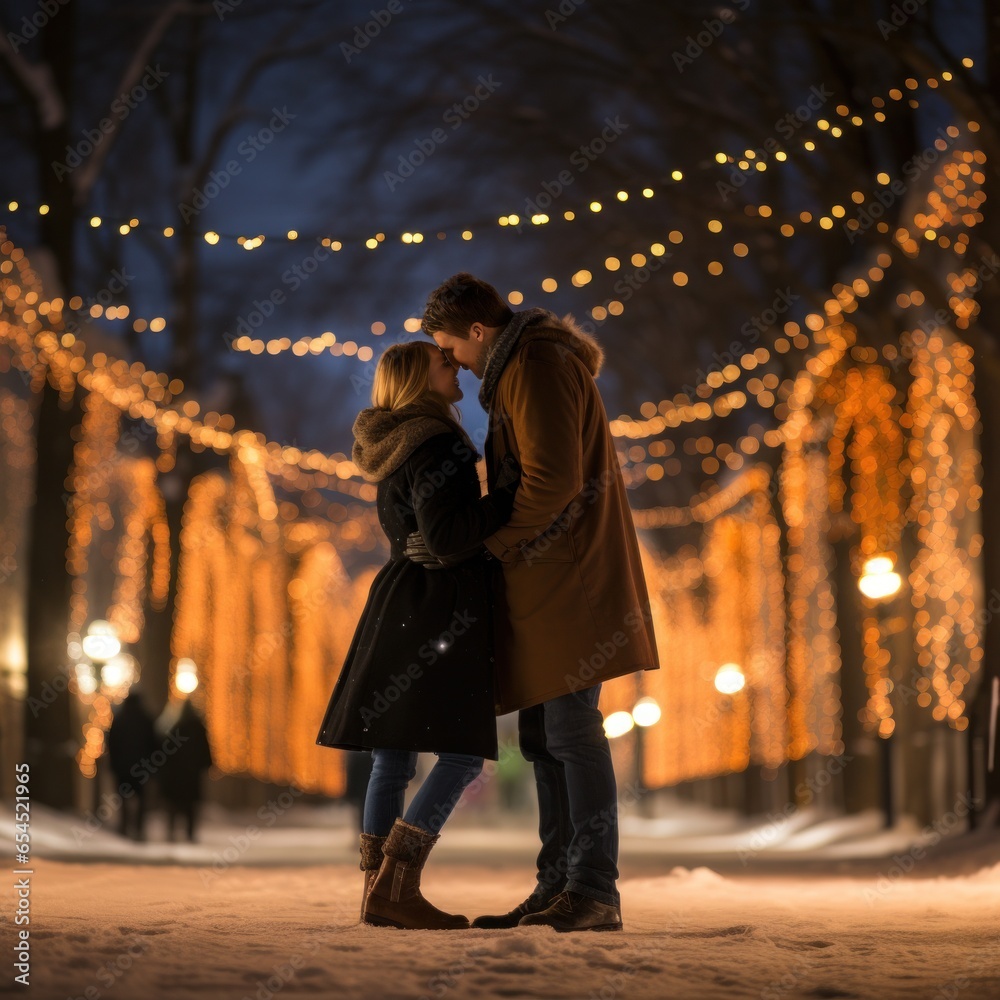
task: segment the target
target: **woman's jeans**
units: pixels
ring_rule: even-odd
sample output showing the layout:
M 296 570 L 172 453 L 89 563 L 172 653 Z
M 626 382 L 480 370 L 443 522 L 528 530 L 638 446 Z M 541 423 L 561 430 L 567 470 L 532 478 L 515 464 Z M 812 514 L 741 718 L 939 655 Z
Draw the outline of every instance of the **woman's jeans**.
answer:
M 438 759 L 402 817 L 405 822 L 432 834 L 438 834 L 466 788 L 483 770 L 484 757 L 442 753 L 437 755 Z M 386 837 L 397 818 L 402 814 L 405 792 L 416 771 L 417 753 L 399 750 L 373 749 L 372 754 L 373 765 L 364 804 L 363 833 Z

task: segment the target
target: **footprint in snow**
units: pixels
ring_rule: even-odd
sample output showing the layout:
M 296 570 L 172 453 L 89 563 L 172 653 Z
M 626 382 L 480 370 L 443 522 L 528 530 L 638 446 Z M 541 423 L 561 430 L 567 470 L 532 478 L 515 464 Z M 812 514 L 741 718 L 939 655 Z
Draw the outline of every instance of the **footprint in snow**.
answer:
M 745 936 L 753 933 L 754 928 L 750 925 L 737 925 L 718 929 L 711 929 L 673 932 L 670 937 L 711 938 L 735 936 Z

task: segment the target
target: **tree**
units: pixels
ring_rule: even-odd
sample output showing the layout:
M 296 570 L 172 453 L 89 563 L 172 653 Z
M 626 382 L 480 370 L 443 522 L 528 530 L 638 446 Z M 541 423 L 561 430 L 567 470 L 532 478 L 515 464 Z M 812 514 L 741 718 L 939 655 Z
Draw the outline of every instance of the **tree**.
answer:
M 395 114 L 379 119 L 380 137 L 358 171 L 359 184 L 383 175 L 406 200 L 411 219 L 449 218 L 454 202 L 454 178 L 463 177 L 487 224 L 499 214 L 518 212 L 516 249 L 485 256 L 500 287 L 522 288 L 524 272 L 558 277 L 551 299 L 534 291 L 524 302 L 568 308 L 582 293 L 565 292 L 568 274 L 587 268 L 589 303 L 625 299 L 623 318 L 593 322 L 609 349 L 610 398 L 657 399 L 688 391 L 753 342 L 768 343 L 785 321 L 829 298 L 831 275 L 850 283 L 919 209 L 932 183 L 936 139 L 946 147 L 972 143 L 985 153 L 985 190 L 997 188 L 1000 120 L 997 98 L 997 17 L 989 4 L 936 1 L 917 5 L 853 1 L 831 9 L 819 3 L 668 5 L 647 0 L 615 4 L 487 2 L 474 7 L 446 0 L 420 7 L 419 46 L 400 41 L 392 54 L 420 84 Z M 940 255 L 897 252 L 893 275 L 852 317 L 859 327 L 859 345 L 879 351 L 896 344 L 910 321 L 895 303 L 898 292 L 916 287 L 925 294 L 929 311 L 952 316 Z M 983 490 L 988 498 L 1000 488 L 1000 454 L 993 439 L 1000 375 L 995 336 L 1000 283 L 987 278 L 977 292 L 978 318 L 960 333 L 975 350 L 977 400 L 982 416 Z M 469 112 L 433 151 L 433 164 L 399 184 L 415 131 L 427 135 L 451 113 L 456 92 L 471 95 L 484 75 L 498 82 L 486 100 L 468 101 Z M 635 487 L 639 505 L 678 504 L 714 484 L 689 460 L 680 474 Z M 623 296 L 624 261 L 672 230 L 685 234 L 665 268 Z M 972 228 L 967 260 L 993 274 L 1000 236 L 993 212 Z M 733 441 L 768 414 L 748 408 L 721 421 L 698 425 L 696 434 Z M 1000 537 L 986 526 L 984 554 L 985 594 L 995 594 L 1000 584 Z M 980 700 L 1000 670 L 996 622 L 988 612 Z M 387 100 L 392 81 L 360 62 L 356 71 Z M 803 363 L 799 350 L 777 360 L 787 381 Z M 972 712 L 975 737 L 984 738 L 987 712 L 980 705 Z M 941 123 L 974 124 L 958 138 L 936 132 Z M 803 210 L 832 223 L 826 230 L 799 221 Z M 733 260 L 726 245 L 737 239 L 748 249 L 743 260 Z M 705 261 L 722 261 L 725 278 L 705 275 Z M 789 239 L 775 232 L 781 219 L 796 230 Z M 551 221 L 533 228 L 527 219 L 543 212 Z M 668 278 L 675 268 L 684 272 L 681 291 Z M 908 377 L 905 364 L 894 371 L 900 388 Z M 613 271 L 602 266 L 605 255 L 623 263 Z M 578 216 L 569 226 L 559 218 L 567 208 Z M 656 193 L 650 201 L 638 196 L 645 183 Z M 856 214 L 861 226 L 849 231 L 843 224 Z M 615 204 L 617 189 L 628 191 L 628 202 Z M 601 212 L 587 211 L 591 199 L 602 202 Z M 601 130 L 616 121 L 614 140 Z M 844 667 L 860 675 L 860 661 Z
M 51 294 L 70 295 L 81 279 L 101 286 L 115 302 L 127 302 L 134 292 L 111 265 L 103 275 L 84 263 L 78 250 L 93 230 L 85 224 L 100 201 L 120 212 L 132 207 L 119 195 L 143 193 L 145 209 L 173 217 L 177 237 L 167 254 L 156 244 L 157 261 L 170 276 L 168 298 L 177 310 L 164 366 L 190 390 L 206 390 L 215 379 L 213 368 L 228 350 L 221 337 L 207 336 L 199 250 L 202 232 L 195 206 L 236 128 L 271 117 L 248 103 L 263 77 L 290 62 L 298 66 L 325 51 L 342 29 L 309 32 L 309 16 L 320 5 L 303 2 L 269 19 L 267 8 L 237 12 L 244 33 L 255 40 L 249 51 L 227 46 L 221 22 L 240 5 L 167 3 L 152 11 L 107 18 L 93 17 L 93 6 L 70 1 L 40 12 L 0 36 L 0 68 L 13 97 L 11 172 L 49 208 L 40 220 L 32 256 L 37 261 L 51 260 Z M 66 612 L 70 593 L 66 565 L 67 474 L 72 460 L 73 432 L 80 419 L 79 393 L 61 394 L 47 381 L 38 399 L 38 467 L 32 520 L 27 624 L 28 705 L 45 706 L 26 715 L 26 747 L 34 767 L 36 800 L 63 807 L 72 804 L 75 748 L 65 673 Z M 145 667 L 152 688 L 166 690 L 177 549 L 167 610 L 151 615 L 145 643 Z M 172 536 L 178 538 L 182 505 L 191 477 L 206 463 L 183 458 L 167 503 Z M 215 50 L 223 51 L 234 80 L 222 100 L 204 78 L 205 67 L 215 62 Z M 128 154 L 135 155 L 136 145 L 169 150 L 169 158 L 147 159 L 137 178 Z M 97 243 L 101 260 L 120 267 L 124 251 L 116 234 L 108 245 Z M 141 353 L 134 334 L 126 339 L 134 355 Z M 162 118 L 134 112 L 157 107 Z M 121 154 L 131 132 L 138 141 Z M 216 114 L 207 128 L 204 115 Z M 207 29 L 210 17 L 220 22 Z

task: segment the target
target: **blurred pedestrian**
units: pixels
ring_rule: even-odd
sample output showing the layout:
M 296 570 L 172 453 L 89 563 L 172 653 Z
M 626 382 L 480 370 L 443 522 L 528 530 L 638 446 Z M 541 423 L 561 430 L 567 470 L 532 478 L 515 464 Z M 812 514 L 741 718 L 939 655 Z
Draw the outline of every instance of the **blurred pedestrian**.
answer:
M 178 704 L 169 704 L 157 721 L 157 729 L 162 740 L 172 750 L 158 773 L 160 790 L 167 813 L 167 840 L 174 841 L 177 822 L 181 819 L 185 826 L 187 840 L 195 843 L 198 812 L 202 798 L 202 775 L 213 763 L 206 728 L 197 710 L 188 698 Z
M 106 737 L 106 749 L 117 783 L 117 790 L 122 800 L 119 816 L 119 834 L 138 841 L 145 840 L 146 788 L 149 774 L 150 758 L 156 748 L 156 736 L 152 717 L 145 707 L 140 690 L 135 684 L 121 703 L 113 711 L 112 722 Z

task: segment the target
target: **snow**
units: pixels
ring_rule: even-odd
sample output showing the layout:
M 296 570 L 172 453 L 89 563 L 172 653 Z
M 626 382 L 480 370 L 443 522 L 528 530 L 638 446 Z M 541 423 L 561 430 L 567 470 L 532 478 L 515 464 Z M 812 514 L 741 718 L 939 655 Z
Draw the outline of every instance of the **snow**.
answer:
M 630 817 L 623 827 L 621 860 L 624 934 L 557 934 L 545 928 L 463 932 L 397 931 L 358 924 L 360 879 L 347 812 L 306 811 L 293 826 L 266 829 L 237 849 L 249 826 L 210 812 L 201 845 L 126 844 L 105 830 L 94 831 L 76 850 L 100 853 L 118 844 L 118 861 L 69 862 L 73 821 L 39 808 L 33 810 L 34 856 L 31 880 L 31 985 L 23 994 L 33 998 L 148 999 L 196 997 L 268 1000 L 275 996 L 406 999 L 551 998 L 610 1000 L 654 998 L 752 998 L 758 1000 L 837 997 L 982 1000 L 1000 998 L 1000 852 L 995 829 L 956 837 L 925 853 L 911 829 L 879 832 L 886 854 L 869 857 L 870 817 L 828 818 L 781 829 L 780 859 L 765 848 L 744 863 L 738 849 L 770 826 L 715 823 L 707 849 L 678 863 L 696 829 L 691 823 L 654 837 L 658 820 Z M 424 893 L 437 905 L 469 915 L 505 911 L 530 889 L 535 843 L 529 822 L 485 829 L 476 816 L 457 814 L 425 870 Z M 1 990 L 12 989 L 13 909 L 5 906 L 0 933 L 5 967 Z M 0 822 L 0 845 L 9 836 L 7 819 Z M 843 858 L 823 856 L 839 843 Z
M 215 876 L 200 867 L 81 864 L 44 860 L 36 862 L 32 885 L 32 998 L 131 997 L 153 1000 L 168 997 L 257 998 L 311 994 L 342 998 L 654 998 L 931 997 L 996 998 L 1000 993 L 1000 864 L 963 877 L 899 878 L 881 892 L 876 878 L 757 876 L 723 876 L 707 867 L 674 867 L 667 875 L 627 877 L 622 882 L 624 934 L 557 934 L 545 928 L 466 932 L 394 931 L 356 923 L 361 873 L 347 864 L 289 868 L 235 866 Z M 469 914 L 511 907 L 525 895 L 530 869 L 432 861 L 426 870 L 425 892 L 436 905 Z M 10 955 L 10 920 L 4 926 L 4 954 Z
M 212 865 L 239 840 L 239 864 L 321 863 L 350 860 L 356 851 L 355 812 L 345 805 L 306 806 L 296 803 L 282 812 L 276 800 L 256 811 L 233 812 L 210 803 L 203 808 L 198 844 L 166 842 L 163 815 L 153 810 L 148 821 L 148 840 L 140 843 L 124 840 L 114 832 L 116 813 L 89 812 L 82 818 L 36 805 L 32 806 L 32 843 L 35 854 L 53 859 L 83 861 L 121 861 Z M 755 818 L 687 803 L 671 802 L 668 815 L 653 818 L 624 813 L 620 822 L 623 852 L 684 863 L 710 858 L 746 867 L 807 857 L 815 861 L 877 859 L 936 838 L 906 815 L 891 829 L 883 829 L 882 813 L 874 809 L 846 816 L 805 807 Z M 476 860 L 485 848 L 511 858 L 532 858 L 538 849 L 535 814 L 500 815 L 461 809 L 461 805 L 448 824 L 448 834 L 440 848 L 456 860 Z M 13 852 L 13 810 L 0 804 L 0 848 Z M 242 844 L 247 829 L 253 829 L 248 843 Z

